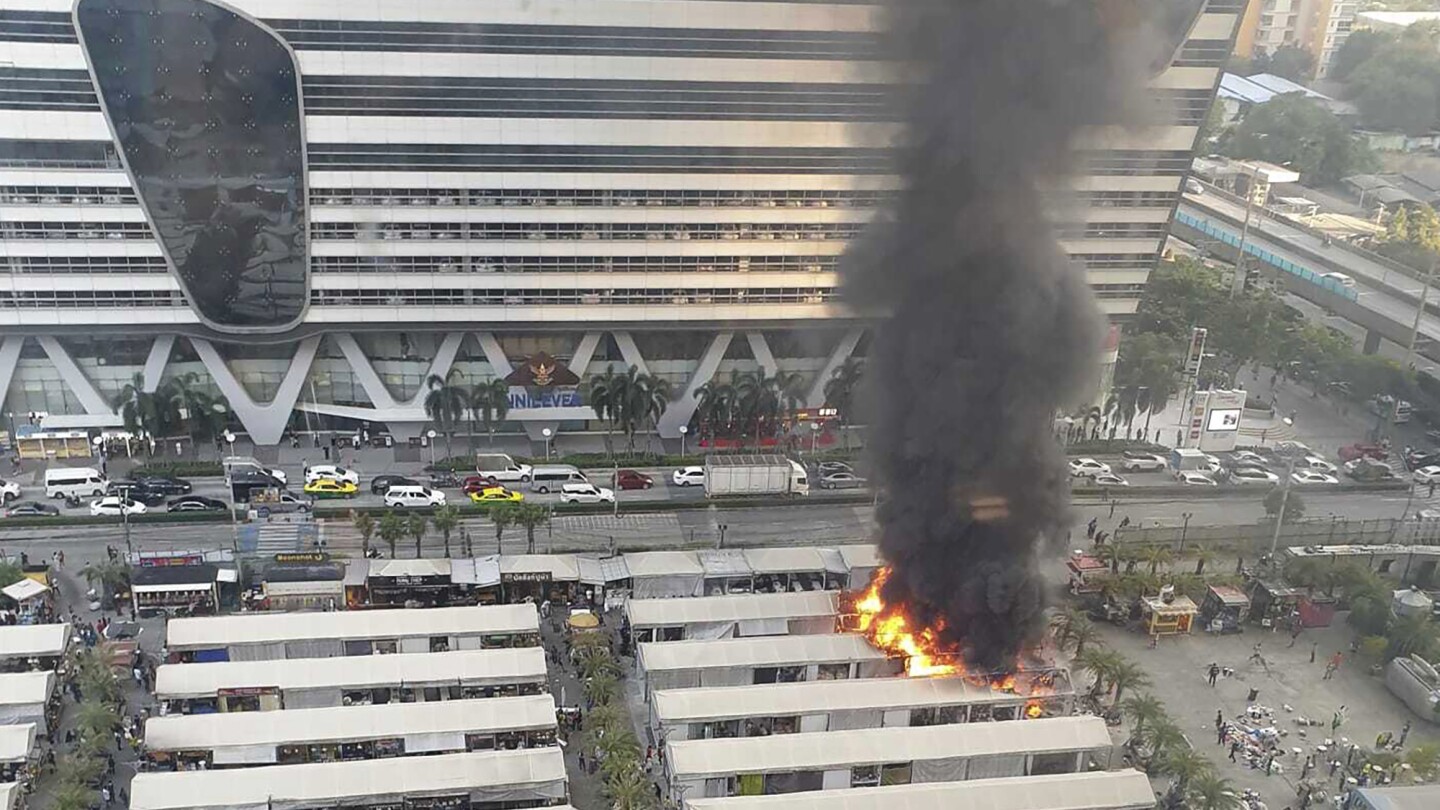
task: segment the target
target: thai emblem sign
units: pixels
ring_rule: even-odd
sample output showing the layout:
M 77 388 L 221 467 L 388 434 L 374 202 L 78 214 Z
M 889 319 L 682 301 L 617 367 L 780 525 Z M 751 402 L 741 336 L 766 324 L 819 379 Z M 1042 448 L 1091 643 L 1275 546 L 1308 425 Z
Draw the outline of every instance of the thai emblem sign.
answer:
M 583 405 L 577 387 L 580 381 L 579 376 L 557 359 L 545 352 L 538 352 L 528 358 L 504 379 L 510 387 L 509 404 L 510 409 L 528 409 L 578 407 Z

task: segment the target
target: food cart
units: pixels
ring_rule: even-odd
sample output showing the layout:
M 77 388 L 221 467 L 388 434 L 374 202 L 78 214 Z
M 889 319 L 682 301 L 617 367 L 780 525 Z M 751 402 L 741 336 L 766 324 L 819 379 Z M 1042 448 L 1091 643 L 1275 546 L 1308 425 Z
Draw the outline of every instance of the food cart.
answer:
M 1305 595 L 1303 590 L 1292 587 L 1282 582 L 1266 582 L 1257 578 L 1250 581 L 1248 585 L 1248 594 L 1251 600 L 1250 618 L 1256 621 L 1263 627 L 1273 627 L 1277 621 L 1286 619 L 1297 612 L 1301 598 Z
M 1094 594 L 1102 591 L 1106 582 L 1113 576 L 1111 569 L 1104 561 L 1080 551 L 1074 551 L 1067 560 L 1066 565 L 1069 576 L 1069 590 L 1074 595 Z
M 1237 633 L 1243 631 L 1243 623 L 1248 616 L 1250 608 L 1250 600 L 1240 588 L 1227 585 L 1210 585 L 1200 608 L 1199 619 L 1205 631 L 1215 633 Z
M 1180 634 L 1190 632 L 1194 618 L 1198 613 L 1198 608 L 1189 597 L 1175 594 L 1172 586 L 1165 586 L 1157 596 L 1142 596 L 1140 601 L 1142 618 L 1146 632 L 1152 636 Z

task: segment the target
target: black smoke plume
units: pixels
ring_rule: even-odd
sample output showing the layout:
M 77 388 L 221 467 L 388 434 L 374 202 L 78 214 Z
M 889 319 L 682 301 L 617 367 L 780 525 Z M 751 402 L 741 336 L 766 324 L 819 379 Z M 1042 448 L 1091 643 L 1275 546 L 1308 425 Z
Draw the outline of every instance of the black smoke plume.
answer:
M 879 512 L 881 550 L 893 569 L 882 594 L 887 604 L 903 603 L 972 669 L 1008 669 L 1040 628 L 1044 606 L 1037 560 L 1044 542 L 1064 541 L 1069 499 L 1063 457 L 1050 431 L 1056 413 L 1076 404 L 1097 375 L 1102 326 L 1082 269 L 1067 262 L 1047 214 L 1077 157 L 1072 148 L 1081 129 L 1125 122 L 1146 68 L 1135 66 L 1118 36 L 1140 4 L 1122 0 L 891 0 L 889 30 L 908 88 L 902 92 L 906 130 L 897 154 L 904 190 L 842 262 L 848 297 L 860 310 L 885 312 L 868 358 L 870 452 L 887 497 Z

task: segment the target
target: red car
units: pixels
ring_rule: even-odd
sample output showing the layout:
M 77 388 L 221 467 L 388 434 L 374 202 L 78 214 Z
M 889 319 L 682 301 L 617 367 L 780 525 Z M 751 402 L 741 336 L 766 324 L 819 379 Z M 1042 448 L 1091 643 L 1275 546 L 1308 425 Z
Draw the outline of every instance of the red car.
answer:
M 1378 445 L 1362 443 L 1357 443 L 1340 448 L 1338 455 L 1342 461 L 1349 461 L 1363 457 L 1378 460 L 1385 460 L 1390 452 L 1385 448 Z
M 616 472 L 614 486 L 623 490 L 648 489 L 654 485 L 651 477 L 634 470 L 623 469 Z
M 498 480 L 491 476 L 482 476 L 476 475 L 465 478 L 462 484 L 463 491 L 466 495 L 486 489 L 499 486 Z

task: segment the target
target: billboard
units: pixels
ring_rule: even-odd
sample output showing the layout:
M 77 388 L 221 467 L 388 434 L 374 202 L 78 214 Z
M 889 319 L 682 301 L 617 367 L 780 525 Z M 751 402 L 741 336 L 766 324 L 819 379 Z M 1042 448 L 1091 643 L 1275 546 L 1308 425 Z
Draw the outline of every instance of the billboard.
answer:
M 1211 409 L 1207 415 L 1206 430 L 1214 432 L 1229 431 L 1238 431 L 1242 409 Z

